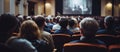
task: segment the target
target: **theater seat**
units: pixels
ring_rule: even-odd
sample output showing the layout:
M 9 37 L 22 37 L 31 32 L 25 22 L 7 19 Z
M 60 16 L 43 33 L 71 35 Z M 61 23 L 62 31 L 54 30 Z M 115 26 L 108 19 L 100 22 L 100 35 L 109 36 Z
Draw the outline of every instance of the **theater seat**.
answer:
M 66 43 L 71 41 L 71 39 L 70 35 L 66 34 L 52 34 L 52 35 L 54 42 L 55 47 L 57 50 L 57 52 L 62 52 L 63 45 Z
M 74 40 L 79 40 L 81 36 L 80 34 L 73 34 L 71 38 L 72 42 Z
M 65 45 L 64 43 L 64 47 L 63 51 L 66 52 L 107 52 L 108 51 L 105 45 L 97 44 L 83 43 L 66 43 Z
M 114 45 L 110 45 L 109 48 L 109 52 L 120 52 L 120 44 L 112 44 Z
M 107 34 L 98 34 L 100 35 L 96 35 L 96 39 L 98 39 L 106 43 L 107 47 L 108 46 L 112 44 L 116 44 L 117 43 L 117 39 L 116 36 L 111 35 Z

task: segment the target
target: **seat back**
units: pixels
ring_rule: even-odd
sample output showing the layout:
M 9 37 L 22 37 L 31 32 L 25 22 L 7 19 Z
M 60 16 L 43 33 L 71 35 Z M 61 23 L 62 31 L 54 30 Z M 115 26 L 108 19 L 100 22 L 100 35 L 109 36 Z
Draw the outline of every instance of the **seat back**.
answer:
M 110 45 L 109 48 L 109 52 L 120 52 L 120 44 L 112 44 L 114 45 Z
M 52 35 L 54 42 L 55 48 L 57 48 L 57 52 L 62 52 L 63 45 L 66 43 L 71 41 L 71 39 L 70 35 L 66 34 L 52 34 Z
M 98 39 L 106 43 L 107 47 L 108 46 L 112 44 L 116 44 L 117 43 L 117 39 L 116 36 L 111 35 L 107 34 L 98 34 L 100 35 L 96 35 L 96 39 Z
M 64 44 L 64 52 L 107 52 L 108 51 L 105 45 L 97 44 L 83 43 L 68 43 Z
M 71 40 L 74 40 L 72 41 L 76 40 L 80 40 L 81 35 L 79 34 L 73 34 L 71 38 Z

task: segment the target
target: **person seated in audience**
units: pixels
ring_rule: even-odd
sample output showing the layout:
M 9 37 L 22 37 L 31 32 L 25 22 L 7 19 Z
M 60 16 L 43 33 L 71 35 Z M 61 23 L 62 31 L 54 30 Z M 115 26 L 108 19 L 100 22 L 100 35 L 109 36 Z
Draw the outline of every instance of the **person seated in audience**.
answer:
M 46 32 L 52 33 L 51 30 L 47 25 L 48 24 L 45 24 L 44 29 Z
M 53 33 L 58 34 L 68 34 L 72 36 L 73 35 L 73 31 L 72 33 L 71 31 L 67 29 L 68 23 L 68 19 L 66 18 L 61 18 L 59 22 L 60 27 L 61 26 L 60 30 L 57 30 Z
M 105 29 L 99 30 L 98 29 L 97 34 L 107 34 L 112 35 L 116 35 L 116 33 L 114 27 L 114 18 L 111 16 L 106 16 L 104 20 L 104 23 Z
M 46 26 L 51 29 L 52 29 L 53 25 L 54 25 L 53 20 L 53 18 L 49 15 L 46 19 L 47 26 L 46 24 Z
M 82 20 L 81 21 L 79 25 L 80 25 L 80 31 L 82 35 L 81 34 L 80 40 L 75 40 L 70 43 L 82 42 L 87 43 L 101 44 L 105 44 L 105 43 L 95 38 L 95 35 L 98 29 L 99 25 L 97 21 L 95 19 L 91 18 L 85 18 Z
M 9 38 L 9 36 L 10 38 L 12 34 L 15 30 L 18 24 L 18 21 L 15 16 L 8 14 L 2 14 L 0 17 L 0 42 L 5 43 Z
M 104 17 L 100 17 L 99 22 L 98 20 L 99 24 L 99 29 L 97 30 L 105 29 L 104 22 Z
M 72 18 L 69 20 L 69 24 L 68 29 L 74 33 L 79 33 L 80 31 L 78 25 L 77 27 L 78 23 L 78 22 L 76 18 Z
M 0 17 L 0 52 L 14 52 L 16 50 L 13 50 L 6 45 L 7 40 L 12 36 L 12 34 L 15 30 L 17 26 L 18 22 L 15 16 L 8 14 L 2 14 Z
M 36 17 L 35 21 L 37 24 L 40 30 L 43 41 L 44 39 L 47 43 L 48 41 L 49 46 L 53 49 L 53 52 L 55 48 L 52 36 L 49 32 L 44 31 L 44 29 L 43 29 L 45 26 L 45 22 L 46 22 L 44 17 L 40 16 L 39 16 L 37 17 Z
M 19 51 L 20 52 L 36 52 L 36 50 L 39 52 L 52 52 L 52 50 L 50 46 L 48 46 L 48 43 L 46 41 L 42 40 L 42 38 L 39 28 L 35 22 L 31 20 L 27 20 L 25 21 L 21 24 L 20 31 L 20 36 L 17 38 L 11 38 L 7 43 L 9 46 L 10 47 Z M 27 40 L 29 41 L 26 41 Z
M 120 35 L 120 18 L 118 17 L 115 18 L 115 24 L 114 22 L 115 26 L 115 30 L 118 35 Z
M 52 29 L 53 31 L 58 30 L 62 27 L 59 25 L 59 22 L 60 16 L 57 16 L 56 19 L 56 23 L 57 24 L 53 25 Z

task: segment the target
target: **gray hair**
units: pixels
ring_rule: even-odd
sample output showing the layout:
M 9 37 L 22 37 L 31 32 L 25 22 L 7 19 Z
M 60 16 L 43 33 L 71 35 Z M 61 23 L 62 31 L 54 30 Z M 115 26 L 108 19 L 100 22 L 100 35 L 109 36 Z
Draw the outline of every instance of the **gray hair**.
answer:
M 87 17 L 89 18 L 85 18 L 82 20 L 81 21 L 79 25 L 80 25 L 80 29 L 83 29 L 84 32 L 83 33 L 84 35 L 89 36 L 89 34 L 94 35 L 95 35 L 95 34 L 98 29 L 99 25 L 97 21 L 93 18 Z

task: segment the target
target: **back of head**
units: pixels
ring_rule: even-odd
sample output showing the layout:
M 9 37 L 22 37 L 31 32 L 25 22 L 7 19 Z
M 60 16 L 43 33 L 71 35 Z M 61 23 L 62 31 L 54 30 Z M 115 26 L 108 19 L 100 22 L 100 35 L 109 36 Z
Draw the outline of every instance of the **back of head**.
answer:
M 0 17 L 0 33 L 12 33 L 16 27 L 18 23 L 18 21 L 15 16 L 8 14 L 2 14 Z
M 106 18 L 105 16 L 104 22 L 106 25 L 108 29 L 109 29 L 113 28 L 114 22 L 114 20 L 112 16 L 107 16 Z
M 69 21 L 69 27 L 73 27 L 75 25 L 75 21 L 71 19 Z
M 84 18 L 80 23 L 81 34 L 82 32 L 84 36 L 94 36 L 97 30 L 98 30 L 98 26 L 99 26 L 97 21 L 95 19 L 91 18 Z
M 39 28 L 43 28 L 43 27 L 45 24 L 45 18 L 41 16 L 40 18 L 40 16 L 36 18 L 35 21 L 39 27 Z
M 21 25 L 20 32 L 21 37 L 23 37 L 29 39 L 37 39 L 38 36 L 39 38 L 40 32 L 40 31 L 37 25 L 34 21 L 30 20 L 26 20 L 28 21 L 24 21 Z
M 67 28 L 68 23 L 68 19 L 66 18 L 61 18 L 59 22 L 59 24 L 61 27 L 62 28 Z

